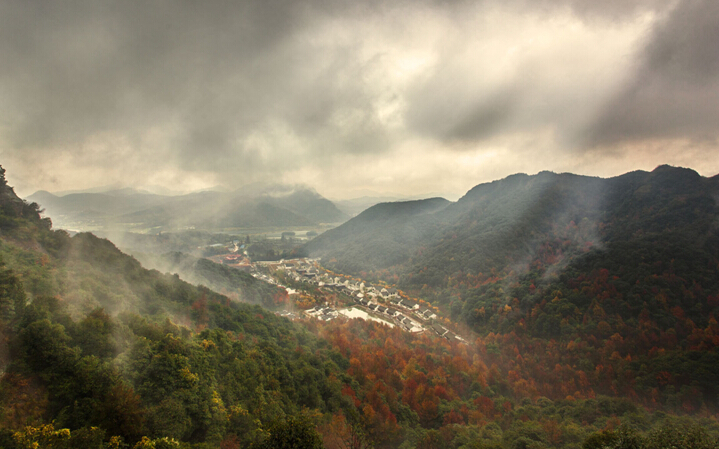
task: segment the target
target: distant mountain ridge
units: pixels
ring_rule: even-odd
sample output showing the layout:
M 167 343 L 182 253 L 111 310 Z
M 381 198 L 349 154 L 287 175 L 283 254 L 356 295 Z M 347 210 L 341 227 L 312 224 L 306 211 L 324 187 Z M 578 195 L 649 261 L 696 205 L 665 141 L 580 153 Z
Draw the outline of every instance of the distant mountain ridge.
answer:
M 45 191 L 39 191 L 30 196 L 28 200 L 38 203 L 59 227 L 82 228 L 86 226 L 101 227 L 118 225 L 141 227 L 159 227 L 178 228 L 182 227 L 215 228 L 283 226 L 309 226 L 324 223 L 336 223 L 345 221 L 348 217 L 331 202 L 309 188 L 302 186 L 291 186 L 275 184 L 249 186 L 232 192 L 205 191 L 176 196 L 158 195 L 132 189 L 116 189 L 100 193 L 71 193 L 61 197 Z
M 456 202 L 419 214 L 410 213 L 418 203 L 390 203 L 378 205 L 307 243 L 304 250 L 311 256 L 322 257 L 323 264 L 336 271 L 386 280 L 451 308 L 453 317 L 481 329 L 497 331 L 497 323 L 487 328 L 492 319 L 502 320 L 501 315 L 489 311 L 508 305 L 517 313 L 509 322 L 533 323 L 527 314 L 553 291 L 567 291 L 606 271 L 616 280 L 615 292 L 622 298 L 632 298 L 630 306 L 617 312 L 625 320 L 635 320 L 645 303 L 654 303 L 653 292 L 668 288 L 657 281 L 665 277 L 676 280 L 664 296 L 665 302 L 654 307 L 658 322 L 675 323 L 677 318 L 659 318 L 671 314 L 672 307 L 681 307 L 697 325 L 705 325 L 714 307 L 711 297 L 719 293 L 719 177 L 704 178 L 692 170 L 660 165 L 653 172 L 636 171 L 608 179 L 544 172 L 532 176 L 520 174 L 476 186 Z M 582 314 L 593 301 L 608 310 L 604 297 L 594 297 L 596 293 L 580 292 L 572 302 Z M 561 327 L 547 327 L 541 321 L 535 331 L 540 335 L 556 335 Z M 702 293 L 687 297 L 683 292 L 700 285 Z
M 408 272 L 417 270 L 436 258 L 444 259 L 445 270 L 476 270 L 502 268 L 532 255 L 541 236 L 553 228 L 573 223 L 587 233 L 577 244 L 600 245 L 612 240 L 629 238 L 639 227 L 656 232 L 703 226 L 700 232 L 709 233 L 711 225 L 704 221 L 695 222 L 694 218 L 710 219 L 715 214 L 718 178 L 703 178 L 692 170 L 665 166 L 661 166 L 651 172 L 638 171 L 608 179 L 544 172 L 534 175 L 518 174 L 496 181 L 475 186 L 455 203 L 446 202 L 443 207 L 415 215 L 406 213 L 424 202 L 399 202 L 378 204 L 340 226 L 325 233 L 306 245 L 306 249 L 312 255 L 336 259 L 338 266 L 350 272 L 369 271 L 399 264 Z M 393 248 L 395 242 L 407 247 L 399 254 L 384 259 L 381 247 Z M 385 260 L 374 266 L 361 254 L 372 247 L 372 261 Z M 698 208 L 702 213 L 694 212 L 692 207 Z M 658 207 L 662 201 L 667 202 L 663 207 Z

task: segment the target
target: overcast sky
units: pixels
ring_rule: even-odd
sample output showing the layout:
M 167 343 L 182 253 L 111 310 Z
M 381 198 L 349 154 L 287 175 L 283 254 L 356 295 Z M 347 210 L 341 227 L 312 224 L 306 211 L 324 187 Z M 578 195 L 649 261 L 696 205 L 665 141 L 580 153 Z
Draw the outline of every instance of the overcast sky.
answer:
M 38 189 L 58 191 L 103 185 L 158 186 L 183 191 L 221 185 L 232 189 L 253 181 L 307 183 L 329 198 L 355 197 L 369 191 L 405 194 L 460 194 L 477 184 L 519 172 L 534 173 L 543 170 L 609 176 L 666 163 L 693 168 L 706 177 L 719 173 L 719 0 L 595 0 L 353 1 L 347 0 L 129 1 L 3 1 L 0 7 L 0 161 L 19 194 L 28 195 Z

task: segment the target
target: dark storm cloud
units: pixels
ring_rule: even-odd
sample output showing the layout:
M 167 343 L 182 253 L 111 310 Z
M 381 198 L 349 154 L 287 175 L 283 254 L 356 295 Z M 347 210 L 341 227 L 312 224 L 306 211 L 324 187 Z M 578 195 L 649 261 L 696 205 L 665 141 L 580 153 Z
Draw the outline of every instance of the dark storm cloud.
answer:
M 604 91 L 591 89 L 591 73 L 577 84 L 574 73 L 583 63 L 552 54 L 552 61 L 528 47 L 520 51 L 518 60 L 486 84 L 484 72 L 494 61 L 463 65 L 464 55 L 481 59 L 479 38 L 493 40 L 502 27 L 483 33 L 475 26 L 485 12 L 502 11 L 510 27 L 530 17 L 537 24 L 561 16 L 584 23 L 599 35 L 613 27 L 620 28 L 646 11 L 664 12 L 670 0 L 605 1 L 575 0 L 446 1 L 442 0 L 353 2 L 348 0 L 134 1 L 0 1 L 0 154 L 28 167 L 24 176 L 47 180 L 57 167 L 79 167 L 74 176 L 83 177 L 82 167 L 121 180 L 130 175 L 138 182 L 164 169 L 163 180 L 195 172 L 209 182 L 234 182 L 238 171 L 258 179 L 308 167 L 322 174 L 363 158 L 396 161 L 403 142 L 428 139 L 436 152 L 446 152 L 445 144 L 458 141 L 471 146 L 504 134 L 536 132 L 544 127 L 555 127 L 560 139 L 575 136 L 585 129 L 588 106 L 605 102 Z M 717 12 L 712 2 L 684 2 L 656 31 L 639 74 L 651 83 L 636 83 L 612 107 L 624 112 L 620 120 L 607 113 L 593 135 L 601 142 L 687 130 L 697 137 L 715 117 L 716 69 L 709 49 L 696 49 L 696 43 L 716 36 L 710 17 L 702 17 L 702 10 Z M 425 65 L 399 64 L 398 60 L 414 52 Z M 538 36 L 565 27 L 562 23 L 536 28 Z M 686 37 L 680 33 L 696 19 L 707 30 L 691 29 Z M 685 119 L 673 124 L 664 123 L 679 112 Z M 504 35 L 507 48 L 517 43 L 511 33 Z M 665 103 L 666 113 L 653 107 Z M 697 100 L 698 111 L 688 108 Z M 403 170 L 391 161 L 392 170 Z M 381 171 L 379 161 L 371 169 Z
M 5 103 L 1 120 L 8 129 L 6 138 L 13 148 L 29 151 L 53 151 L 56 145 L 80 145 L 88 135 L 105 132 L 119 132 L 131 139 L 140 137 L 149 127 L 166 126 L 174 130 L 170 142 L 176 151 L 171 155 L 181 166 L 220 170 L 232 161 L 258 162 L 241 141 L 270 117 L 289 121 L 299 134 L 311 134 L 328 125 L 328 119 L 339 107 L 367 108 L 360 85 L 338 86 L 330 81 L 341 71 L 357 70 L 347 65 L 327 67 L 302 79 L 305 64 L 317 62 L 311 48 L 289 39 L 313 23 L 315 11 L 307 5 L 275 0 L 231 2 L 184 2 L 166 1 L 144 2 L 4 2 L 0 9 L 0 57 L 2 61 L 0 94 Z
M 447 70 L 448 61 L 438 64 L 434 73 L 412 92 L 407 121 L 414 131 L 447 143 L 456 142 L 471 143 L 514 132 L 525 132 L 550 127 L 555 130 L 557 143 L 568 148 L 585 148 L 606 144 L 620 145 L 644 139 L 717 139 L 719 135 L 719 37 L 719 2 L 708 0 L 682 0 L 671 10 L 669 1 L 605 2 L 575 0 L 562 3 L 586 23 L 602 22 L 607 26 L 614 26 L 643 12 L 652 11 L 660 17 L 638 51 L 638 60 L 629 64 L 634 73 L 618 91 L 606 99 L 607 90 L 596 89 L 595 83 L 602 81 L 604 74 L 578 73 L 565 88 L 535 82 L 536 74 L 553 70 L 551 60 L 536 65 L 521 63 L 500 82 L 477 89 L 483 82 L 483 73 L 477 69 L 477 80 L 463 83 L 461 70 Z M 534 2 L 535 11 L 554 14 L 561 3 Z M 587 55 L 601 52 L 601 47 L 579 49 Z M 632 54 L 617 55 L 617 59 L 628 59 Z M 544 32 L 553 33 L 549 26 Z
M 507 129 L 511 124 L 519 99 L 517 90 L 507 89 L 487 93 L 476 97 L 470 96 L 463 96 L 460 91 L 451 94 L 447 92 L 437 92 L 433 95 L 430 94 L 430 86 L 422 86 L 423 95 L 416 97 L 408 114 L 409 119 L 415 129 L 419 132 L 436 136 L 445 141 L 475 141 L 490 137 Z
M 688 0 L 679 3 L 675 10 L 664 20 L 658 24 L 642 54 L 635 74 L 625 88 L 609 102 L 589 135 L 589 145 L 608 145 L 645 139 L 670 139 L 715 140 L 719 138 L 719 2 L 712 0 Z
M 668 1 L 613 1 L 603 2 L 575 0 L 561 2 L 516 0 L 503 4 L 504 14 L 493 16 L 500 9 L 487 2 L 482 10 L 474 12 L 478 18 L 474 28 L 464 31 L 459 39 L 445 44 L 439 60 L 420 81 L 409 90 L 407 122 L 412 131 L 447 144 L 462 143 L 457 148 L 473 149 L 475 144 L 513 133 L 531 133 L 550 128 L 554 130 L 559 145 L 572 145 L 585 130 L 587 118 L 604 100 L 622 70 L 605 64 L 628 58 L 617 53 L 626 51 L 627 45 L 621 31 L 616 30 L 636 28 L 643 14 L 662 13 Z M 618 35 L 612 42 L 604 42 L 598 38 L 597 30 Z M 587 70 L 592 65 L 597 71 Z

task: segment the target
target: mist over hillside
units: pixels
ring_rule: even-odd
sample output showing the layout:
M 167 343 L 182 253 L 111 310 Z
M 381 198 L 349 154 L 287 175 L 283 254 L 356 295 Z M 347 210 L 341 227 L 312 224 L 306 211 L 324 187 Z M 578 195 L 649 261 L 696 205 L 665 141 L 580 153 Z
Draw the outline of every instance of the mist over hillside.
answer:
M 227 297 L 207 288 L 194 286 L 173 275 L 143 268 L 137 260 L 121 252 L 110 242 L 85 232 L 70 237 L 64 230 L 53 230 L 50 219 L 41 217 L 38 204 L 20 200 L 6 183 L 4 170 L 0 168 L 0 447 L 10 449 L 30 447 L 69 448 L 181 447 L 219 447 L 221 443 L 257 447 L 272 447 L 277 439 L 258 429 L 292 428 L 296 440 L 320 441 L 316 429 L 303 410 L 339 410 L 344 404 L 339 389 L 329 383 L 328 376 L 340 373 L 318 345 L 318 339 L 302 328 L 250 302 L 276 306 L 288 299 L 284 290 L 204 259 L 198 260 L 179 254 L 169 263 L 231 294 Z M 306 356 L 292 352 L 299 346 L 308 350 Z
M 436 233 L 441 225 L 441 212 L 451 203 L 441 197 L 431 199 L 403 202 L 380 203 L 369 208 L 343 225 L 324 233 L 305 246 L 309 255 L 335 260 L 331 263 L 341 270 L 357 274 L 361 271 L 385 268 L 406 261 L 414 251 L 418 243 L 429 238 Z
M 602 248 L 608 243 L 683 234 L 698 237 L 691 246 L 714 245 L 717 187 L 717 178 L 703 178 L 692 170 L 663 166 L 651 172 L 634 172 L 608 179 L 544 172 L 531 176 L 520 174 L 474 187 L 457 201 L 436 208 L 422 209 L 423 202 L 396 202 L 377 205 L 342 225 L 325 233 L 305 246 L 309 254 L 335 260 L 334 266 L 350 272 L 370 272 L 394 267 L 406 274 L 413 273 L 413 278 L 403 278 L 404 283 L 440 286 L 447 281 L 446 276 L 458 271 L 472 272 L 509 269 L 519 272 L 527 272 L 543 244 L 552 239 L 566 239 L 567 243 L 562 259 L 563 263 L 592 247 Z M 437 268 L 429 270 L 435 278 L 426 283 L 426 276 L 417 276 L 424 267 Z M 397 252 L 394 245 L 400 245 L 404 250 Z

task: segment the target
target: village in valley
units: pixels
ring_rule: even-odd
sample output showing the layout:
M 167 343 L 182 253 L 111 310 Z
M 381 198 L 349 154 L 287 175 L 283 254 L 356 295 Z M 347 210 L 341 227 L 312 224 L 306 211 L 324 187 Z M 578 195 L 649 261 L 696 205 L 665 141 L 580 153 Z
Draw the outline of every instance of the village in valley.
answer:
M 254 277 L 284 288 L 288 293 L 291 307 L 276 313 L 291 319 L 308 318 L 324 321 L 357 318 L 379 322 L 392 327 L 397 326 L 406 332 L 415 333 L 431 332 L 450 341 L 467 342 L 463 338 L 448 329 L 444 324 L 449 324 L 448 320 L 441 317 L 438 309 L 421 300 L 410 298 L 398 289 L 385 285 L 374 285 L 360 279 L 344 276 L 327 270 L 321 267 L 317 259 L 304 258 L 274 261 L 262 261 L 252 262 L 239 251 L 233 254 L 210 257 L 211 260 L 251 273 Z

